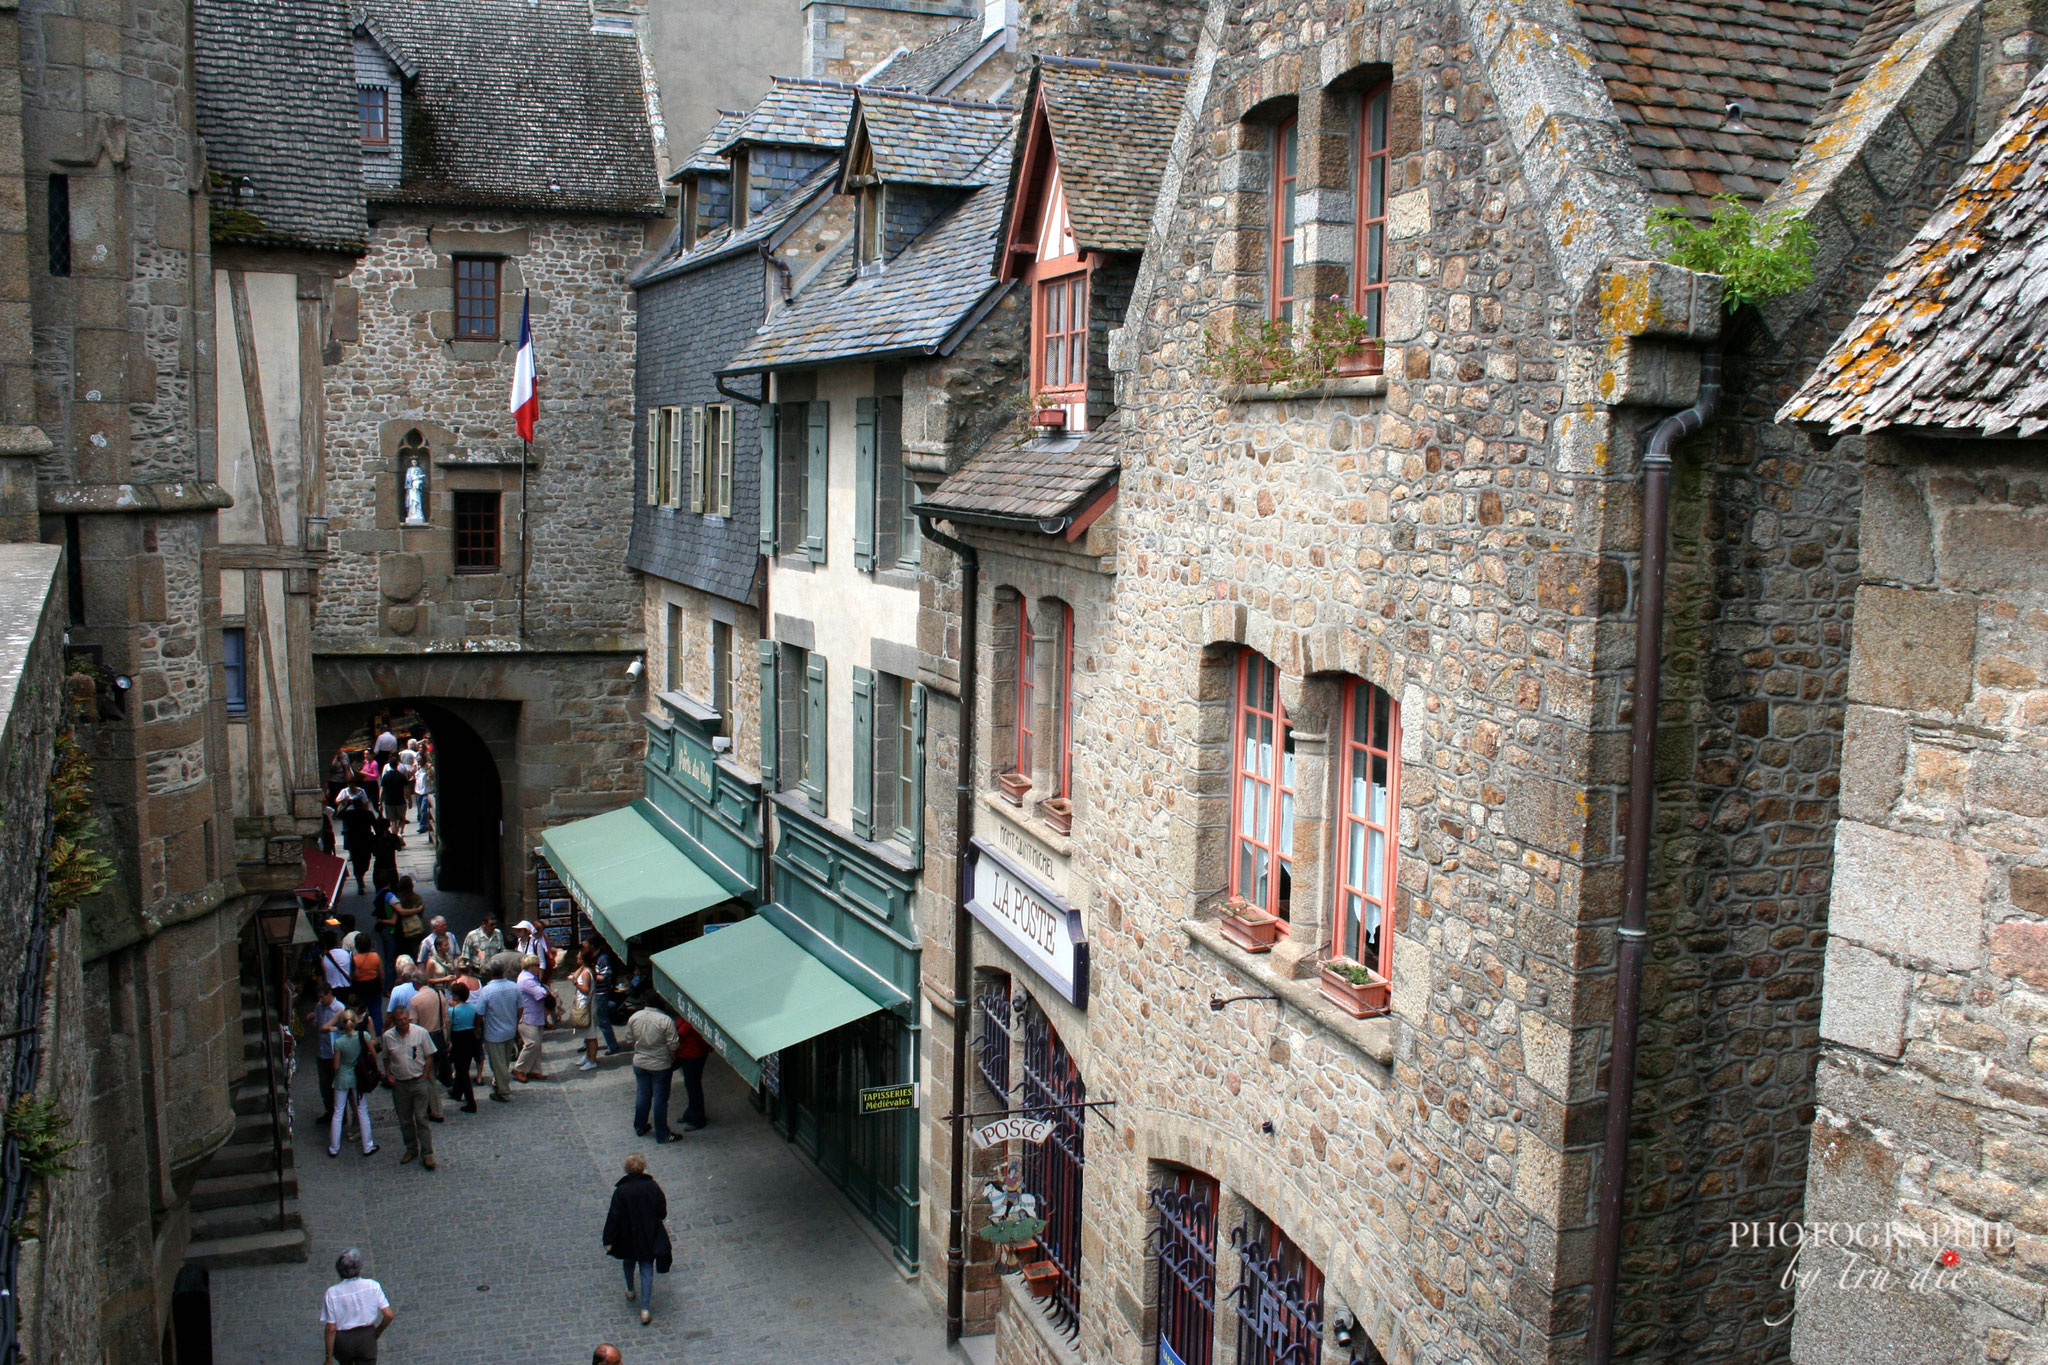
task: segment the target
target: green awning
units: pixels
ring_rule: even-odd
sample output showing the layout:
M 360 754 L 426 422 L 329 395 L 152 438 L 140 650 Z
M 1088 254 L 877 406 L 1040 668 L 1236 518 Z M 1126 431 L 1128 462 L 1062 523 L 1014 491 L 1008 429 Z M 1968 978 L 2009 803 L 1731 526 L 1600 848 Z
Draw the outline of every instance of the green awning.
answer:
M 758 1087 L 763 1057 L 879 1011 L 883 1007 L 785 934 L 769 919 L 758 915 L 654 955 L 655 985 L 751 1086 Z
M 637 804 L 548 829 L 542 835 L 543 854 L 592 922 L 619 953 L 627 953 L 627 939 L 696 913 L 730 898 L 730 893 L 661 834 Z

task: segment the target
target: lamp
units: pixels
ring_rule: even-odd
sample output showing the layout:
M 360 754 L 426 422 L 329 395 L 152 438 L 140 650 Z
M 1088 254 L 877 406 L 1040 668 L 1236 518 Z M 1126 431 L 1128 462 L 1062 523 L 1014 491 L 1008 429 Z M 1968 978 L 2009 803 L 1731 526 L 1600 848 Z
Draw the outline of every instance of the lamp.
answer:
M 277 947 L 292 943 L 301 915 L 300 909 L 295 901 L 265 904 L 257 909 L 256 916 L 263 941 L 268 946 Z

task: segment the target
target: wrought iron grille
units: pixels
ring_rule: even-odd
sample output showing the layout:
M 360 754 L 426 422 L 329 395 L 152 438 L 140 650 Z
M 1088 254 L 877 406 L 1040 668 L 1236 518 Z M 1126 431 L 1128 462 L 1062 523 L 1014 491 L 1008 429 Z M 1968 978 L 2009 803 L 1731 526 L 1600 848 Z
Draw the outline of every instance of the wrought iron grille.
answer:
M 1239 1259 L 1239 1284 L 1231 1293 L 1236 1301 L 1238 1365 L 1318 1365 L 1323 1323 L 1322 1274 L 1286 1236 L 1258 1217 L 1250 1228 L 1241 1225 L 1230 1234 Z
M 1151 1190 L 1150 1198 L 1159 1215 L 1151 1236 L 1158 1273 L 1159 1365 L 1211 1365 L 1214 1338 L 1217 1187 L 1213 1181 L 1190 1175 Z
M 1085 1108 L 1052 1108 L 1085 1103 L 1087 1091 L 1076 1066 L 1049 1021 L 1036 1008 L 1025 1008 L 1020 1107 L 1029 1118 L 1051 1120 L 1053 1132 L 1041 1143 L 1024 1145 L 1023 1188 L 1037 1196 L 1046 1227 L 1039 1240 L 1046 1256 L 1060 1272 L 1059 1280 L 1047 1302 L 1053 1320 L 1071 1339 L 1078 1335 L 1081 1201 L 1083 1192 Z
M 978 1071 L 997 1108 L 1007 1108 L 1010 1083 L 1011 1010 L 1007 978 L 993 977 L 985 979 L 978 988 L 976 999 L 981 1021 L 976 1037 Z

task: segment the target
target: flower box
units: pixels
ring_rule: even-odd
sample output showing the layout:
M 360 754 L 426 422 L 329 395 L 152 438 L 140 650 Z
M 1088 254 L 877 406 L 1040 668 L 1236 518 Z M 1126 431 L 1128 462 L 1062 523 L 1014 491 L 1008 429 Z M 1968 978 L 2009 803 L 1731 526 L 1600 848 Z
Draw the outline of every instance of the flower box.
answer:
M 1044 407 L 1035 411 L 1032 418 L 1032 426 L 1057 430 L 1066 428 L 1067 414 L 1064 407 Z
M 1045 1298 L 1053 1294 L 1061 1277 L 1059 1269 L 1051 1261 L 1037 1261 L 1024 1264 L 1021 1269 L 1026 1287 L 1034 1297 Z
M 1219 921 L 1219 929 L 1231 942 L 1251 953 L 1270 952 L 1283 933 L 1283 921 L 1240 900 L 1234 900 L 1227 904 Z
M 1354 1017 L 1362 1018 L 1386 1011 L 1390 996 L 1390 982 L 1377 972 L 1351 960 L 1339 958 L 1323 962 L 1319 969 L 1319 990 L 1324 997 Z
M 1072 814 L 1071 801 L 1066 798 L 1049 798 L 1039 803 L 1038 812 L 1048 825 L 1059 834 L 1066 835 L 1071 832 Z
M 1004 799 L 1013 805 L 1021 807 L 1032 786 L 1032 778 L 1027 774 L 1012 772 L 1003 774 L 998 779 Z

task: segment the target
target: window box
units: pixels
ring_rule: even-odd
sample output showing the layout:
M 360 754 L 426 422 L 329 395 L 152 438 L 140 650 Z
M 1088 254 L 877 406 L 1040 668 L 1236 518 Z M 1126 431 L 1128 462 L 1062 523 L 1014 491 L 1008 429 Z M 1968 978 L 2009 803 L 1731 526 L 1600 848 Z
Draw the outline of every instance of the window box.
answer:
M 1071 834 L 1072 812 L 1071 801 L 1063 797 L 1055 797 L 1040 802 L 1037 809 L 1040 816 L 1049 826 L 1061 835 Z
M 1389 1005 L 1390 983 L 1383 975 L 1348 958 L 1334 958 L 1320 964 L 1319 993 L 1357 1019 L 1386 1011 Z
M 1026 796 L 1031 789 L 1033 782 L 1031 776 L 1024 773 L 1013 772 L 1003 774 L 998 778 L 1004 799 L 1014 806 L 1022 807 Z
M 1040 428 L 1063 429 L 1066 425 L 1067 415 L 1064 407 L 1045 407 L 1033 412 L 1032 425 Z
M 1227 939 L 1248 952 L 1257 953 L 1269 952 L 1283 935 L 1283 922 L 1276 916 L 1235 897 L 1225 905 L 1218 927 Z
M 1026 1287 L 1035 1298 L 1048 1298 L 1055 1292 L 1061 1277 L 1061 1271 L 1050 1261 L 1042 1260 L 1023 1264 L 1021 1271 Z

